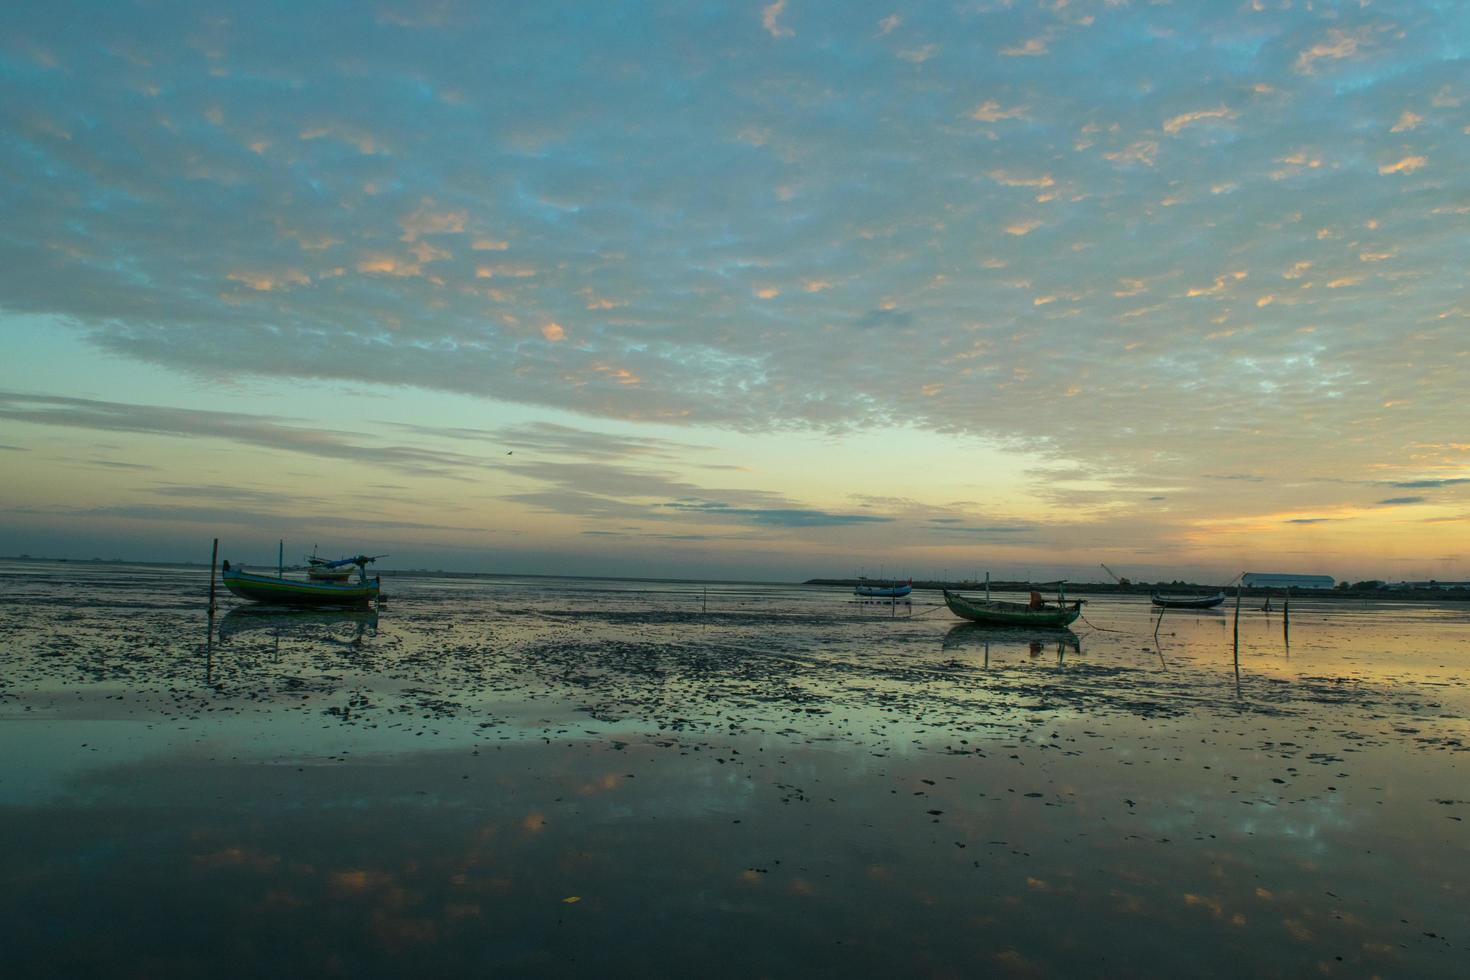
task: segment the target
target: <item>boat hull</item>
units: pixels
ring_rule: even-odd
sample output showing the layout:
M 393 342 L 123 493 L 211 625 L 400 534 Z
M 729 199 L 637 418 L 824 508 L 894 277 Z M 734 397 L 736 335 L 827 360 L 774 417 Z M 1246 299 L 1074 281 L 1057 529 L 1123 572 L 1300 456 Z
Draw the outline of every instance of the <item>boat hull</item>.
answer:
M 349 583 L 292 580 L 281 577 L 259 575 L 232 569 L 223 573 L 223 582 L 230 592 L 241 598 L 256 602 L 297 606 L 336 607 L 365 605 L 378 598 L 380 591 L 380 580 L 376 577 L 365 582 Z
M 1165 608 L 1202 609 L 1213 608 L 1222 604 L 1226 597 L 1223 591 L 1210 596 L 1166 596 L 1155 593 L 1151 594 L 1152 605 Z
M 1059 607 L 1033 609 L 1027 604 L 962 596 L 945 590 L 944 596 L 945 601 L 950 610 L 960 617 L 988 626 L 1015 627 L 1019 626 L 1064 628 L 1077 620 L 1081 614 L 1081 601 L 1075 601 Z
M 859 586 L 854 589 L 854 594 L 861 597 L 880 598 L 892 598 L 908 596 L 912 591 L 912 585 L 904 585 L 893 587 L 867 587 Z

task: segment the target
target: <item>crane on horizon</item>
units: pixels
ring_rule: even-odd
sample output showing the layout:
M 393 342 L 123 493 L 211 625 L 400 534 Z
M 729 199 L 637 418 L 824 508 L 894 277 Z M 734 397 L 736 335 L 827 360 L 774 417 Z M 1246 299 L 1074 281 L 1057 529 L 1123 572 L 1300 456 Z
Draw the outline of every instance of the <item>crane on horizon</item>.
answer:
M 1100 566 L 1115 580 L 1120 587 L 1126 588 L 1131 585 L 1130 580 L 1125 577 L 1120 577 L 1104 563 L 1100 562 Z

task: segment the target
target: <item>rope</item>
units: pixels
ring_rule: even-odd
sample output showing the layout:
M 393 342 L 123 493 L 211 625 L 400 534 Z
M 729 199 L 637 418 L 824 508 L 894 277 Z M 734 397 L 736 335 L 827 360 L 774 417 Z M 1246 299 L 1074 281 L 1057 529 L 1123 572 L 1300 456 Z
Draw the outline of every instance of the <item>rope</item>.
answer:
M 1129 631 L 1099 627 L 1091 623 L 1084 615 L 1079 613 L 1079 618 L 1091 628 L 1096 631 L 1120 633 L 1125 633 Z

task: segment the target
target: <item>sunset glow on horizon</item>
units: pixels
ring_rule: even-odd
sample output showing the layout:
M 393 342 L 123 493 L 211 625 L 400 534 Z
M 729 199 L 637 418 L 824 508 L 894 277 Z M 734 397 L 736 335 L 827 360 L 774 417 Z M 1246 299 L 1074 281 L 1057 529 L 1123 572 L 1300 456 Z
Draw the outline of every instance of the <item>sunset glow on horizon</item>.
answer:
M 274 561 L 275 550 L 391 553 L 390 567 L 532 573 L 794 580 L 857 574 L 1105 579 L 1099 562 L 1134 578 L 1225 582 L 1246 568 L 1360 579 L 1470 580 L 1470 235 L 1470 13 L 1431 4 L 990 3 L 956 6 L 761 1 L 702 5 L 396 3 L 262 10 L 237 4 L 107 4 L 3 12 L 5 219 L 0 236 L 0 554 L 206 561 L 212 537 L 237 561 Z

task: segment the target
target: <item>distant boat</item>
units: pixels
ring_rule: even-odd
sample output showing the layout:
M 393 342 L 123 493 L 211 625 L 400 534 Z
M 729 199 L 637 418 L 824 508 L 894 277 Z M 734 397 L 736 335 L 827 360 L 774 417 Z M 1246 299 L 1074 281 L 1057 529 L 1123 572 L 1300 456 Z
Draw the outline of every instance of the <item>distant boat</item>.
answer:
M 306 557 L 308 578 L 315 581 L 347 581 L 350 577 L 353 570 L 349 559 L 345 565 L 341 561 L 335 562 L 313 555 Z
M 1059 600 L 1054 603 L 1046 603 L 1034 592 L 1031 604 L 966 596 L 944 590 L 943 597 L 950 610 L 960 617 L 989 626 L 1020 626 L 1067 627 L 1081 616 L 1082 600 Z
M 1226 597 L 1224 591 L 1219 591 L 1215 594 L 1202 596 L 1194 595 L 1165 595 L 1157 593 L 1151 593 L 1151 601 L 1154 606 L 1166 608 L 1197 609 L 1213 608 L 1222 604 Z
M 380 596 L 380 580 L 378 576 L 368 579 L 365 566 L 380 557 L 358 556 L 351 559 L 343 559 L 328 564 L 334 567 L 356 565 L 360 572 L 358 582 L 315 581 L 286 578 L 283 573 L 273 576 L 248 572 L 231 566 L 226 561 L 222 567 L 222 580 L 231 593 L 246 600 L 274 604 L 320 606 L 359 606 L 368 604 Z
M 858 584 L 854 590 L 854 594 L 861 597 L 878 598 L 894 598 L 907 596 L 913 591 L 911 582 L 900 584 L 886 585 L 868 584 L 868 579 L 860 578 Z

